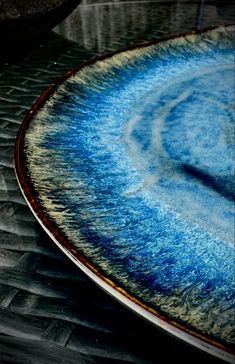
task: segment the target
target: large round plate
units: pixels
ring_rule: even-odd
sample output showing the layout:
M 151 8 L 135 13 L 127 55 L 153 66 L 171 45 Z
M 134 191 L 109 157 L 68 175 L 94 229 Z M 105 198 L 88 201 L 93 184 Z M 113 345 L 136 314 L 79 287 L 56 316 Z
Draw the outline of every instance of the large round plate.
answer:
M 129 307 L 156 325 L 199 348 L 228 361 L 233 361 L 232 346 L 234 342 L 234 248 L 233 244 L 234 230 L 233 138 L 234 128 L 234 45 L 232 28 L 222 28 L 202 33 L 175 37 L 161 42 L 152 42 L 104 57 L 69 72 L 47 90 L 34 105 L 21 126 L 16 143 L 16 171 L 20 186 L 29 205 L 41 224 L 60 248 L 86 273 L 108 292 Z

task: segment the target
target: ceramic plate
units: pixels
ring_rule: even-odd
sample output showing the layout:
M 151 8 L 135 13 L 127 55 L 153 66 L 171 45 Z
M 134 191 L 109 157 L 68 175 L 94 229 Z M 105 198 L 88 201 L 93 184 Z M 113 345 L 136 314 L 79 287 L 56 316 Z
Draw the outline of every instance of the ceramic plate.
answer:
M 129 307 L 156 325 L 199 348 L 228 361 L 233 361 L 232 346 L 234 342 L 234 298 L 233 294 L 234 276 L 234 154 L 234 50 L 233 27 L 218 29 L 199 34 L 180 36 L 159 42 L 154 42 L 131 48 L 99 59 L 69 72 L 47 90 L 34 105 L 20 128 L 16 145 L 16 171 L 23 194 L 39 221 L 58 246 L 86 273 L 108 292 Z

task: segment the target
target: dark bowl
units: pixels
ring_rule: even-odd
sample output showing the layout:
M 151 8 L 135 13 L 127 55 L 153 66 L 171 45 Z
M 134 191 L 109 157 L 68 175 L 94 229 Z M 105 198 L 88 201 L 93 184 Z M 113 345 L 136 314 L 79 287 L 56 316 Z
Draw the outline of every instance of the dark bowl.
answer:
M 15 46 L 17 47 L 26 44 L 51 29 L 65 18 L 66 18 L 71 11 L 78 5 L 81 0 L 6 0 L 0 0 L 0 46 L 10 48 Z

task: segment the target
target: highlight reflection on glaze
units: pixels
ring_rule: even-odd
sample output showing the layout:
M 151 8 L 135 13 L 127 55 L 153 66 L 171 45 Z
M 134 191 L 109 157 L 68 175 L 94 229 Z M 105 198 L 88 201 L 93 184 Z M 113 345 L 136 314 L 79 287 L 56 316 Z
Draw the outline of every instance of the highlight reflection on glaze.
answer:
M 112 279 L 149 305 L 201 332 L 229 343 L 234 342 L 234 297 L 233 293 L 234 277 L 234 194 L 234 43 L 231 29 L 189 36 L 121 53 L 86 67 L 59 86 L 55 94 L 37 114 L 27 132 L 25 145 L 29 172 L 43 208 L 68 238 L 94 265 Z

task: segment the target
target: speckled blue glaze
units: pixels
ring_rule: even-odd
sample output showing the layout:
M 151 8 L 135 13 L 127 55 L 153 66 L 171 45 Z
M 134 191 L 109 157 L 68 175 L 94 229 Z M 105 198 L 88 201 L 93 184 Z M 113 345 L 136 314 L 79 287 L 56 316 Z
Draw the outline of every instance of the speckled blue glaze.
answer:
M 40 202 L 44 209 L 68 238 L 95 266 L 120 285 L 149 305 L 170 317 L 214 338 L 231 344 L 234 340 L 234 177 L 234 40 L 231 29 L 184 37 L 121 53 L 86 67 L 62 84 L 53 96 L 34 118 L 26 134 L 25 143 L 28 168 L 33 185 L 39 193 Z

